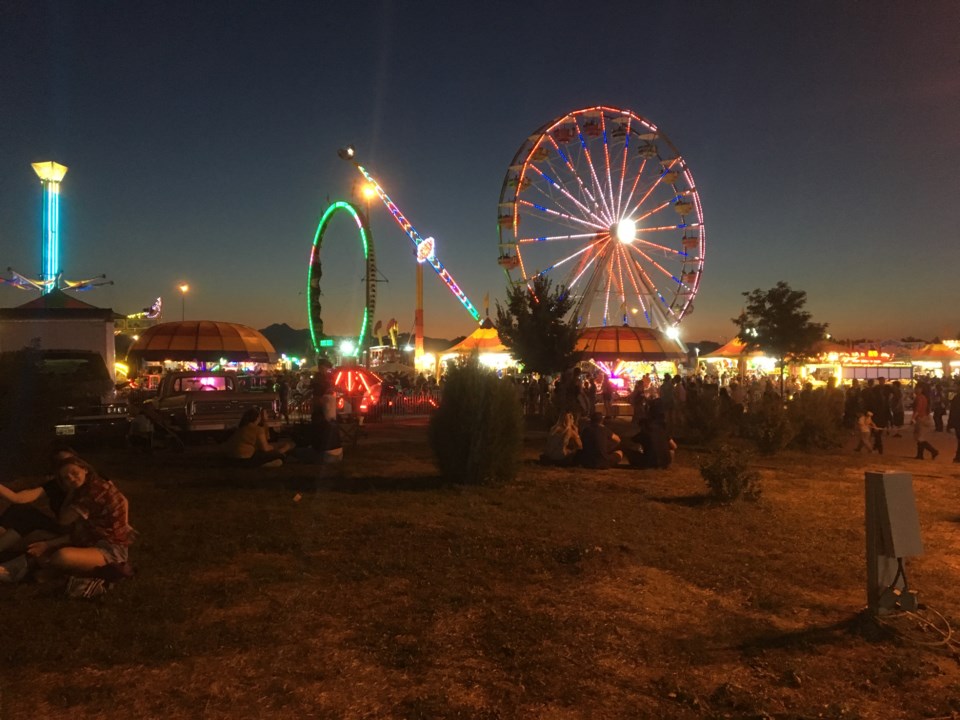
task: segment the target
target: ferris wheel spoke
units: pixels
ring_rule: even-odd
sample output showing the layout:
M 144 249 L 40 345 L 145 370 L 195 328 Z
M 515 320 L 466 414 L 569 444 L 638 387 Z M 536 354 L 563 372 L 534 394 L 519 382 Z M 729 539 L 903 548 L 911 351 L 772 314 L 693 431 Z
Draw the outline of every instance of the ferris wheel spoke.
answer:
M 595 255 L 587 262 L 570 284 L 571 289 L 577 287 L 580 280 L 589 270 L 590 272 L 576 306 L 574 316 L 582 320 L 584 310 L 589 321 L 591 301 L 597 293 L 603 274 L 603 268 L 605 256 L 601 247 Z
M 532 276 L 523 279 L 524 283 L 531 281 L 537 277 L 543 276 L 557 268 L 564 265 L 571 260 L 589 252 L 602 242 L 602 238 L 588 245 L 560 260 L 552 264 L 548 267 L 536 273 Z
M 641 160 L 640 167 L 635 176 L 627 198 L 624 204 L 624 208 L 630 206 L 637 189 L 640 180 L 646 167 L 647 159 L 645 158 Z
M 650 314 L 655 315 L 657 320 L 666 319 L 668 313 L 673 317 L 675 321 L 679 321 L 680 317 L 674 312 L 666 298 L 660 292 L 647 273 L 638 265 L 637 267 L 643 284 L 648 290 L 648 296 L 651 301 L 649 306 L 646 311 L 647 321 L 653 324 Z
M 616 210 L 618 217 L 624 205 L 623 200 L 623 190 L 626 177 L 626 170 L 629 150 L 630 126 L 632 118 L 628 117 L 625 128 L 622 128 L 624 135 L 624 145 L 622 155 L 621 170 L 620 174 L 619 187 L 617 194 L 617 205 Z M 638 172 L 637 179 L 641 176 Z
M 613 219 L 613 215 L 606 201 L 606 198 L 596 172 L 588 145 L 583 136 L 582 128 L 574 116 L 573 120 L 577 135 L 579 139 L 584 157 L 589 168 L 594 187 L 605 209 L 608 223 L 612 223 Z
M 670 161 L 670 165 L 664 165 L 662 170 L 656 179 L 633 208 L 631 214 L 639 210 L 650 196 L 658 187 L 662 185 L 664 179 L 672 170 L 673 165 L 681 159 L 678 157 Z
M 609 148 L 605 117 L 603 113 L 600 114 L 600 124 L 602 133 L 606 172 L 607 184 L 609 195 L 609 203 L 611 210 L 611 220 L 615 221 L 617 218 L 618 209 L 616 205 L 611 172 L 610 150 Z
M 645 233 L 652 232 L 668 232 L 680 230 L 697 229 L 701 226 L 699 223 L 680 223 L 678 224 L 654 227 L 644 227 L 639 231 Z
M 651 257 L 645 253 L 636 248 L 633 249 L 647 261 L 647 262 L 660 271 L 663 275 L 671 280 L 676 285 L 678 289 L 682 289 L 688 292 L 692 290 L 682 279 L 676 276 Z M 662 295 L 659 296 L 663 299 Z
M 535 165 L 531 165 L 530 168 L 540 175 L 542 179 L 559 192 L 581 210 L 584 215 L 591 217 L 597 222 L 603 224 L 605 220 L 575 197 L 564 187 L 552 177 L 544 173 L 540 168 Z M 559 206 L 564 207 L 554 196 L 544 191 L 538 186 L 534 185 L 543 196 L 548 198 Z M 559 175 L 558 172 L 553 174 Z
M 686 252 L 648 241 L 638 238 L 634 242 L 634 244 L 639 243 L 647 247 L 662 251 L 666 254 L 674 256 L 678 258 L 687 258 L 688 254 Z
M 627 261 L 622 246 L 617 248 L 617 279 L 618 293 L 620 301 L 619 313 L 623 324 L 627 324 L 626 293 L 626 286 L 624 282 L 623 271 Z
M 599 209 L 599 203 L 591 190 L 583 181 L 581 173 L 572 161 L 569 154 L 562 149 L 552 134 L 548 134 L 547 136 L 554 149 L 575 181 L 580 191 L 595 207 Z M 589 210 L 590 214 L 599 218 L 606 224 L 610 224 L 609 219 L 605 217 L 593 210 Z
M 629 256 L 626 256 L 626 265 L 628 272 L 628 276 L 638 301 L 643 311 L 645 319 L 647 320 L 648 325 L 651 324 L 649 310 L 644 299 L 644 294 L 639 287 L 637 275 L 637 269 L 632 261 L 631 263 Z
M 525 200 L 518 200 L 518 205 L 525 206 L 536 210 L 550 217 L 555 221 L 564 221 L 567 226 L 578 229 L 583 227 L 592 228 L 599 231 L 606 230 L 603 225 L 550 208 Z
M 520 238 L 515 242 L 518 244 L 524 244 L 570 240 L 582 240 L 598 236 L 595 231 L 590 233 L 571 234 L 565 235 L 544 236 Z
M 663 210 L 672 205 L 673 200 L 667 200 L 658 206 L 635 218 L 634 217 L 634 221 L 639 223 L 657 213 Z

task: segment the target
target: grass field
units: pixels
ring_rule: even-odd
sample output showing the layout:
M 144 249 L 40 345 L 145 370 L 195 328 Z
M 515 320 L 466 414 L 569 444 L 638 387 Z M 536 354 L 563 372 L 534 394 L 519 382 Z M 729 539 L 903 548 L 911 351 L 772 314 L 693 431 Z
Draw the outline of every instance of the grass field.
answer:
M 311 465 L 242 472 L 219 466 L 210 446 L 148 457 L 127 451 L 89 456 L 131 499 L 131 521 L 141 535 L 132 552 L 137 575 L 96 601 L 67 600 L 56 585 L 0 586 L 0 718 L 783 718 L 960 718 L 960 668 L 955 644 L 899 615 L 877 625 L 865 618 L 863 470 L 912 470 L 926 554 L 907 563 L 910 582 L 927 606 L 959 624 L 960 465 L 952 464 L 953 440 L 938 435 L 939 461 L 914 462 L 907 440 L 893 442 L 884 458 L 841 452 L 814 456 L 787 453 L 755 461 L 764 478 L 761 501 L 720 507 L 706 502 L 695 449 L 681 448 L 675 467 L 667 471 L 558 469 L 536 465 L 542 434 L 530 432 L 519 479 L 503 488 L 443 487 L 432 464 L 423 422 L 371 425 L 342 467 L 330 475 Z

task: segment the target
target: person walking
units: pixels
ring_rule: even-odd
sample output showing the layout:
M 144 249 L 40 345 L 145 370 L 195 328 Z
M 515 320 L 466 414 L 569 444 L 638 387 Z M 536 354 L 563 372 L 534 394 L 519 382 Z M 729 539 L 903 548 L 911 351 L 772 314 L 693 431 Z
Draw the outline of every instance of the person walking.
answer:
M 933 423 L 931 418 L 930 410 L 929 390 L 927 384 L 922 382 L 917 384 L 913 410 L 913 432 L 917 447 L 916 459 L 923 460 L 925 451 L 930 451 L 931 459 L 936 460 L 939 453 L 928 441 L 929 433 Z
M 945 392 L 942 383 L 938 380 L 929 390 L 929 396 L 932 418 L 936 432 L 943 432 L 944 428 L 943 417 L 946 412 L 947 405 Z
M 957 441 L 957 446 L 953 462 L 960 463 L 960 388 L 958 388 L 950 402 L 947 428 L 954 431 Z
M 892 426 L 895 432 L 892 437 L 901 437 L 901 430 L 904 424 L 905 412 L 903 396 L 901 383 L 897 380 L 891 383 L 892 393 L 890 396 L 890 403 Z
M 863 401 L 864 411 L 871 411 L 875 429 L 872 430 L 873 440 L 873 449 L 882 455 L 884 451 L 883 444 L 883 437 L 885 429 L 891 424 L 891 414 L 889 402 L 886 391 L 885 377 L 878 377 L 876 384 L 872 384 L 872 380 L 868 380 L 868 385 Z

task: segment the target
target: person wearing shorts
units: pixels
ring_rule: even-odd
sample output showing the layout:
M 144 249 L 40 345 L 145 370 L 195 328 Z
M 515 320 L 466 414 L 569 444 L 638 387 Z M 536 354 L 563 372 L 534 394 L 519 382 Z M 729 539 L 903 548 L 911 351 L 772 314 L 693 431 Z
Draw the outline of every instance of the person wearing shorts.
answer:
M 67 493 L 60 516 L 60 523 L 70 527 L 70 533 L 56 538 L 32 543 L 27 548 L 26 553 L 0 566 L 0 582 L 19 582 L 34 565 L 64 575 L 82 575 L 110 565 L 127 563 L 128 549 L 133 539 L 133 530 L 128 523 L 128 501 L 112 482 L 100 476 L 93 467 L 79 457 L 70 457 L 62 460 L 56 476 Z

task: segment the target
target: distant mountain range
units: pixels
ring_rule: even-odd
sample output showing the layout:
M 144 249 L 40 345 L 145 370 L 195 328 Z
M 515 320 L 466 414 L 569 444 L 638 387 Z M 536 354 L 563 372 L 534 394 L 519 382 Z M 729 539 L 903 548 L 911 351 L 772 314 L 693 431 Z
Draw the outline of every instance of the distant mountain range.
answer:
M 300 357 L 309 354 L 312 349 L 309 329 L 295 329 L 285 323 L 281 324 L 274 324 L 259 330 L 270 342 L 278 352 Z M 436 353 L 445 350 L 463 338 L 456 338 L 452 340 L 424 337 L 424 347 L 426 352 Z M 406 333 L 401 333 L 398 337 L 398 344 L 402 347 L 412 338 Z

